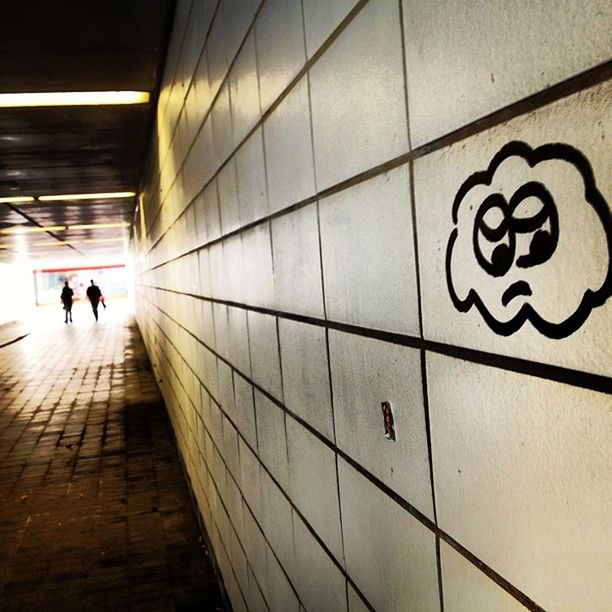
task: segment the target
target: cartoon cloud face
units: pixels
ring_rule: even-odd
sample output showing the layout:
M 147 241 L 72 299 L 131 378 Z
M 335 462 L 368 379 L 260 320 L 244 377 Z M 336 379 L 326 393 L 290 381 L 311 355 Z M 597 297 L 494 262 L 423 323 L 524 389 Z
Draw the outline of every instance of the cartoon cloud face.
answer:
M 597 189 L 590 163 L 577 149 L 565 144 L 549 144 L 533 149 L 523 142 L 510 142 L 497 153 L 486 171 L 475 173 L 466 180 L 455 197 L 452 213 L 455 226 L 449 238 L 446 255 L 446 270 L 448 289 L 454 305 L 460 312 L 467 312 L 474 306 L 494 333 L 506 336 L 516 332 L 527 320 L 546 337 L 558 339 L 567 337 L 582 325 L 594 307 L 602 305 L 612 293 L 612 218 L 609 207 Z

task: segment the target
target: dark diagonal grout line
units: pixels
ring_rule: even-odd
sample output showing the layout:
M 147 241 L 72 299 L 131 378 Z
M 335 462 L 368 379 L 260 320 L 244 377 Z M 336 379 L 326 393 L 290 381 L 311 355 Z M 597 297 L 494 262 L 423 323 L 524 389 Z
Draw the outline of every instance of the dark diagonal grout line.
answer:
M 30 335 L 31 331 L 27 333 L 22 335 L 11 340 L 0 345 L 0 349 L 11 345 L 25 338 Z
M 460 554 L 507 592 L 529 609 L 538 612 L 545 611 L 525 594 L 445 532 L 433 521 L 345 452 L 336 446 L 336 444 L 327 438 L 301 417 L 292 411 L 258 384 L 239 370 L 232 364 L 153 302 L 147 300 L 151 305 L 170 321 L 201 344 L 219 360 L 223 362 L 276 405 L 351 466 L 361 475 L 399 505 L 413 517 L 437 536 L 453 547 Z M 254 453 L 260 464 L 279 488 L 333 562 L 353 585 L 352 579 L 294 504 L 291 499 L 260 459 L 258 455 Z M 158 323 L 154 321 L 168 342 L 208 392 L 208 388 L 191 368 Z M 219 403 L 215 401 L 223 413 L 252 452 L 251 446 Z M 183 386 L 181 379 L 177 376 L 178 383 Z
M 150 289 L 186 296 L 196 299 L 257 312 L 361 336 L 375 339 L 394 344 L 420 349 L 470 362 L 527 375 L 607 394 L 612 394 L 612 378 L 606 376 L 568 368 L 561 366 L 536 362 L 521 358 L 487 352 L 476 349 L 447 344 L 409 335 L 367 328 L 355 325 L 261 307 L 173 290 L 162 287 L 137 283 L 137 285 Z
M 14 212 L 20 215 L 25 218 L 28 222 L 33 224 L 40 228 L 44 228 L 44 226 L 24 212 L 19 208 L 9 203 L 4 204 Z M 73 250 L 82 257 L 87 259 L 88 256 L 80 252 L 77 248 L 72 245 L 63 245 Z M 61 238 L 57 236 L 54 232 L 50 231 L 44 231 L 46 233 L 59 242 L 64 242 Z

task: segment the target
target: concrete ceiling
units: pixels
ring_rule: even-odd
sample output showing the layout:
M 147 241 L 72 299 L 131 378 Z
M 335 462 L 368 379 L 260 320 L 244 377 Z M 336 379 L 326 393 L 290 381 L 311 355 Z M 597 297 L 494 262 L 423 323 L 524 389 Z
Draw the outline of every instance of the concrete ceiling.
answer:
M 5 2 L 0 23 L 0 93 L 67 91 L 146 90 L 152 93 L 151 102 L 143 105 L 28 108 L 0 108 L 0 197 L 131 191 L 137 191 L 147 149 L 174 6 L 174 0 L 28 1 Z M 131 222 L 135 201 L 130 198 L 113 200 L 36 202 L 32 204 L 0 204 L 0 262 L 11 260 L 20 249 L 36 260 L 75 258 L 85 265 L 94 257 L 115 256 L 123 251 L 123 243 L 109 241 L 127 235 L 129 228 L 73 229 L 6 236 L 1 230 L 16 226 L 37 227 L 105 224 Z

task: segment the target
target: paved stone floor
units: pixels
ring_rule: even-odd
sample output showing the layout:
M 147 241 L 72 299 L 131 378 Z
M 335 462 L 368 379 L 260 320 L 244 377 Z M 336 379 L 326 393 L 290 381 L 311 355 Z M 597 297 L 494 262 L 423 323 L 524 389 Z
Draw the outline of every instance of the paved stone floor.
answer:
M 0 348 L 0 611 L 178 610 L 186 611 L 223 609 L 211 568 L 200 540 L 187 486 L 177 458 L 166 413 L 155 383 L 138 329 L 127 318 L 117 317 L 95 324 L 90 312 L 83 311 L 83 317 L 73 325 L 64 325 L 61 312 L 20 341 Z

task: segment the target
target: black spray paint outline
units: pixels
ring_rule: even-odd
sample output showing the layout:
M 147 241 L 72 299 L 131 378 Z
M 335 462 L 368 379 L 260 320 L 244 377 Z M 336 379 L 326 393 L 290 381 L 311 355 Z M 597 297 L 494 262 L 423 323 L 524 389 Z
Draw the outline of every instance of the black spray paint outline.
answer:
M 486 170 L 474 173 L 461 185 L 454 199 L 452 211 L 452 219 L 455 226 L 450 235 L 447 248 L 445 264 L 447 286 L 452 302 L 458 311 L 465 313 L 475 306 L 491 330 L 499 335 L 508 336 L 520 329 L 527 320 L 543 335 L 552 339 L 563 339 L 578 330 L 586 320 L 593 309 L 604 304 L 612 294 L 612 215 L 604 198 L 597 188 L 592 168 L 589 161 L 580 151 L 569 145 L 561 143 L 549 143 L 533 149 L 523 141 L 513 141 L 503 146 L 494 157 Z M 458 211 L 463 198 L 476 185 L 490 186 L 495 172 L 502 162 L 513 155 L 523 158 L 531 168 L 541 162 L 555 159 L 565 161 L 571 164 L 579 171 L 585 186 L 585 199 L 594 209 L 603 227 L 608 247 L 608 269 L 606 277 L 598 291 L 587 288 L 577 309 L 566 319 L 559 323 L 552 323 L 542 318 L 530 304 L 525 303 L 511 320 L 506 322 L 498 321 L 488 310 L 480 297 L 472 287 L 463 301 L 455 292 L 451 278 L 451 258 L 454 245 L 458 235 Z

